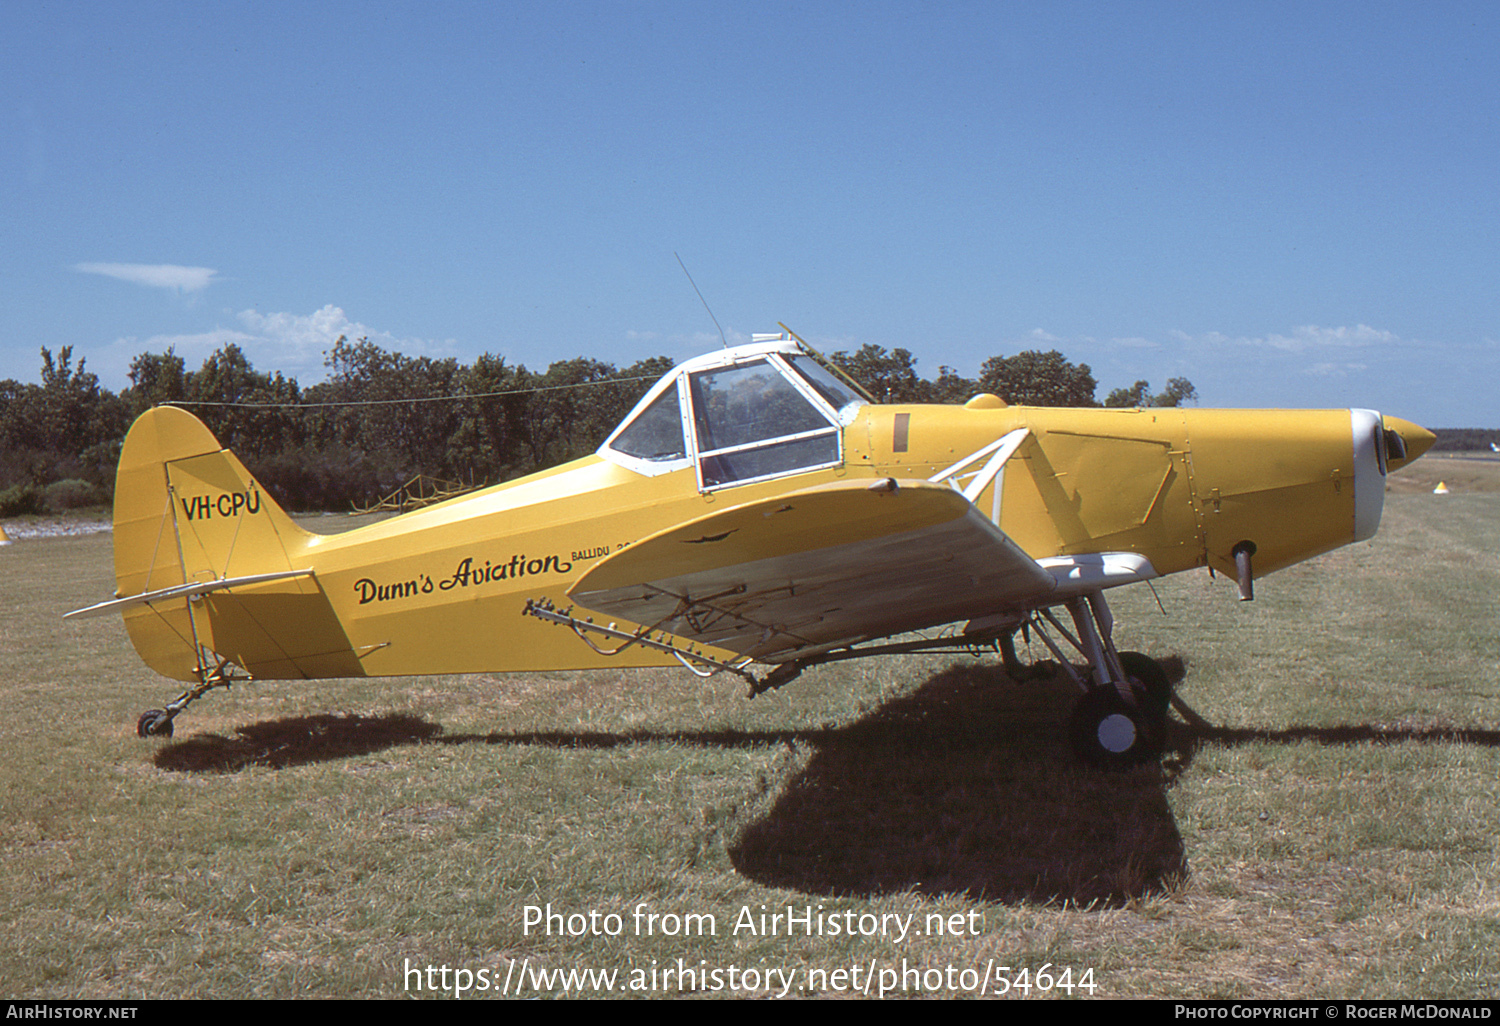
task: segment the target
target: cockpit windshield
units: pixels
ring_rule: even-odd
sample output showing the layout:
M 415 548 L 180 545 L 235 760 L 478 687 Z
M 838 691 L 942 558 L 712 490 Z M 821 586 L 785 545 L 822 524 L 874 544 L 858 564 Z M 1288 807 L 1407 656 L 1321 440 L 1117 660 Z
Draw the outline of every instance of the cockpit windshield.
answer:
M 808 470 L 837 466 L 842 460 L 842 426 L 851 423 L 863 400 L 855 390 L 801 351 L 759 346 L 690 361 L 675 370 L 670 381 L 661 383 L 602 447 L 599 453 L 648 477 L 696 466 L 699 488 L 706 491 Z
M 804 354 L 788 355 L 786 360 L 818 393 L 839 414 L 841 422 L 848 423 L 859 406 L 864 405 L 866 401 L 848 385 L 812 358 Z

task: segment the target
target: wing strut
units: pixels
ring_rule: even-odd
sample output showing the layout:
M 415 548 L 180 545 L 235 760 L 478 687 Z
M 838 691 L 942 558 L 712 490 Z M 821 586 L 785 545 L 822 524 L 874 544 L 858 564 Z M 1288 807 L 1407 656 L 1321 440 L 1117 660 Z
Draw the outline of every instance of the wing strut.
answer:
M 1005 465 L 1029 435 L 1029 428 L 1018 428 L 931 476 L 928 480 L 932 483 L 946 483 L 960 492 L 971 503 L 976 502 L 980 494 L 1003 473 Z M 1002 487 L 997 485 L 993 497 L 991 518 L 998 527 L 1000 516 L 1000 502 Z M 970 472 L 971 478 L 967 485 L 960 486 L 960 479 L 965 476 L 964 471 L 986 455 L 990 458 L 978 472 Z

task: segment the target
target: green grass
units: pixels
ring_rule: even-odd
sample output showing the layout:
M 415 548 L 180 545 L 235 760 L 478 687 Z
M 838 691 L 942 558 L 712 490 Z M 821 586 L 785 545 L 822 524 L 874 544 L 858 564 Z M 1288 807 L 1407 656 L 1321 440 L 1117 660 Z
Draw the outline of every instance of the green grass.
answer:
M 173 741 L 136 739 L 135 716 L 178 692 L 138 663 L 117 619 L 61 622 L 59 614 L 110 594 L 109 535 L 22 541 L 0 552 L 0 995 L 15 997 L 402 997 L 410 964 L 489 974 L 574 968 L 643 973 L 675 967 L 797 972 L 793 986 L 863 984 L 849 969 L 951 968 L 961 984 L 993 964 L 1090 977 L 1100 997 L 1487 997 L 1500 977 L 1500 734 L 1493 726 L 1500 703 L 1500 493 L 1391 495 L 1380 536 L 1258 582 L 1255 603 L 1237 603 L 1232 584 L 1189 573 L 1155 586 L 1114 593 L 1120 644 L 1161 658 L 1208 727 L 1177 726 L 1162 766 L 1106 775 L 1077 766 L 1064 743 L 1071 687 L 1059 678 L 1013 684 L 988 660 L 900 657 L 814 669 L 787 688 L 746 702 L 741 682 L 671 671 L 253 684 L 210 695 L 181 718 Z M 770 936 L 731 931 L 737 916 L 764 910 L 911 916 L 918 932 L 940 921 L 982 924 L 976 935 Z M 523 925 L 526 905 L 621 917 L 622 936 L 552 935 Z M 637 936 L 630 913 L 639 905 L 663 918 L 714 915 L 717 936 Z

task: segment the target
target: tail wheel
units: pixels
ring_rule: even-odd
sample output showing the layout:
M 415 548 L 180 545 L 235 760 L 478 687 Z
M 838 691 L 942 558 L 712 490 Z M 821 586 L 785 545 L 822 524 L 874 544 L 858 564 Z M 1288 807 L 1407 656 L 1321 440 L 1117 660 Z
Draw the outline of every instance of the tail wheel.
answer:
M 165 710 L 153 709 L 145 712 L 139 717 L 137 727 L 138 736 L 145 738 L 155 736 L 171 737 L 173 733 L 173 725 L 172 718 Z
M 1075 753 L 1085 762 L 1105 769 L 1122 769 L 1142 764 L 1160 755 L 1162 746 L 1161 718 L 1153 713 L 1147 703 L 1128 700 L 1112 685 L 1091 688 L 1079 701 L 1070 719 L 1070 739 Z

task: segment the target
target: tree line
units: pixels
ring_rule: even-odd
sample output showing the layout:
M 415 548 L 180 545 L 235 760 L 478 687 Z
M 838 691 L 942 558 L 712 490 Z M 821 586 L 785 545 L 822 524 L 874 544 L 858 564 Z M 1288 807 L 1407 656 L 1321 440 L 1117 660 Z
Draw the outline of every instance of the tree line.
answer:
M 666 357 L 652 357 L 623 367 L 584 357 L 554 362 L 540 373 L 488 353 L 469 363 L 390 352 L 365 339 L 339 338 L 325 357 L 329 378 L 303 389 L 292 377 L 255 370 L 237 345 L 224 345 L 193 371 L 174 351 L 140 354 L 129 364 L 129 386 L 116 394 L 104 388 L 67 346 L 55 354 L 43 347 L 41 385 L 0 381 L 0 517 L 109 502 L 122 440 L 133 418 L 156 404 L 177 403 L 192 409 L 282 503 L 293 510 L 344 509 L 390 493 L 417 474 L 478 484 L 499 482 L 592 452 L 673 362 Z M 869 345 L 829 357 L 882 402 L 962 402 L 980 392 L 992 392 L 1014 405 L 1099 406 L 1089 365 L 1072 363 L 1055 350 L 992 357 L 971 380 L 944 366 L 932 380 L 921 378 L 910 351 Z M 1197 398 L 1189 381 L 1175 377 L 1155 396 L 1145 380 L 1109 393 L 1105 406 L 1176 405 Z
M 1494 447 L 1500 444 L 1500 429 L 1456 428 L 1454 429 L 1433 429 L 1438 438 L 1433 449 L 1447 451 L 1474 451 L 1485 452 L 1498 451 Z

